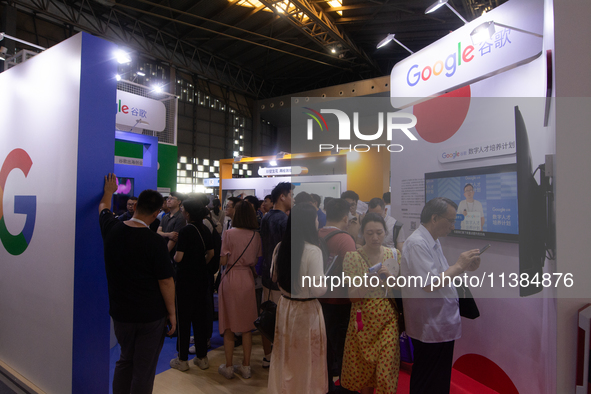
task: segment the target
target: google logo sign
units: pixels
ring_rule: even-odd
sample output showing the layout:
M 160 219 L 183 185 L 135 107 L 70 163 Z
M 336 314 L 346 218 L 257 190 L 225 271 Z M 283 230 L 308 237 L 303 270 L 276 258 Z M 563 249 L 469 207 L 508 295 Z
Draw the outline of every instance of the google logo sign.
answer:
M 32 238 L 35 224 L 36 212 L 36 196 L 15 196 L 14 203 L 14 213 L 27 215 L 23 230 L 17 235 L 12 235 L 6 227 L 3 208 L 3 198 L 7 177 L 13 170 L 18 169 L 22 171 L 26 178 L 31 168 L 33 163 L 27 152 L 21 149 L 13 149 L 7 156 L 0 170 L 0 239 L 5 249 L 12 255 L 20 255 L 26 250 Z
M 460 41 L 458 44 L 457 51 L 448 55 L 445 61 L 441 60 L 437 60 L 432 66 L 427 65 L 419 72 L 419 65 L 415 64 L 408 69 L 406 81 L 408 85 L 412 87 L 418 84 L 421 80 L 426 81 L 430 79 L 433 76 L 437 77 L 443 73 L 447 77 L 451 77 L 455 74 L 457 67 L 462 65 L 462 62 L 467 63 L 473 60 L 475 56 L 471 53 L 476 49 L 471 45 L 469 45 L 462 50 L 462 45 Z M 416 68 L 417 71 L 413 73 Z

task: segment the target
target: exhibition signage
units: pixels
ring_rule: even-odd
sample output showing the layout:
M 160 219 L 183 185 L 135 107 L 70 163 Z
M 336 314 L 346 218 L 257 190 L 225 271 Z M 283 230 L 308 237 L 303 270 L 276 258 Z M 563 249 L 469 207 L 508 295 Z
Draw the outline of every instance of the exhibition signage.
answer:
M 290 166 L 286 167 L 263 167 L 259 168 L 258 173 L 261 176 L 276 176 L 297 175 L 302 175 L 306 174 L 309 170 L 305 167 L 297 166 Z
M 516 153 L 515 139 L 491 141 L 475 143 L 469 145 L 465 145 L 454 147 L 448 147 L 440 152 L 438 155 L 438 161 L 441 163 L 447 163 L 468 160 L 507 155 Z
M 391 71 L 391 96 L 393 107 L 402 108 L 418 102 L 423 98 L 437 96 L 527 63 L 538 57 L 542 52 L 543 39 L 539 35 L 542 30 L 543 14 L 535 4 L 522 4 L 540 2 L 509 2 L 476 19 L 396 64 Z M 490 26 L 489 34 L 479 40 L 474 39 L 475 28 Z
M 203 185 L 206 187 L 219 187 L 219 178 L 207 178 L 203 180 Z
M 166 109 L 163 103 L 159 101 L 119 90 L 117 90 L 117 110 L 116 123 L 121 126 L 128 126 L 119 128 L 123 131 L 131 131 L 135 128 L 146 129 L 160 132 L 165 129 Z

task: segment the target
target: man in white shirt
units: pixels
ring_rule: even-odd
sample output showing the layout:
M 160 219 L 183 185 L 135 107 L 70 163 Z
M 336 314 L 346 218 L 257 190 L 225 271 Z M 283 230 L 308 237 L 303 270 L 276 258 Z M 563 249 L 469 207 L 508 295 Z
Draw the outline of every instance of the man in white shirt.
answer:
M 458 214 L 464 215 L 465 219 L 461 222 L 461 229 L 470 230 L 482 231 L 485 221 L 482 204 L 478 201 L 474 199 L 474 186 L 469 183 L 464 186 L 464 195 L 466 199 L 461 201 L 457 210 Z M 476 221 L 476 223 L 472 222 Z
M 410 385 L 410 394 L 418 394 L 449 393 L 453 356 L 454 340 L 461 338 L 461 325 L 457 292 L 448 280 L 461 275 L 466 271 L 475 271 L 480 265 L 479 249 L 475 249 L 461 253 L 456 263 L 450 266 L 444 256 L 438 238 L 447 236 L 455 227 L 457 205 L 447 198 L 439 197 L 428 202 L 423 209 L 421 215 L 421 226 L 406 239 L 402 253 L 401 275 L 407 277 L 420 277 L 423 281 L 410 282 L 402 290 L 406 329 L 406 333 L 412 338 L 414 350 L 414 361 Z M 433 277 L 444 277 L 448 277 L 443 284 L 431 287 Z M 434 284 L 439 284 L 436 278 Z
M 371 212 L 376 213 L 382 216 L 385 220 L 387 233 L 382 245 L 389 248 L 395 248 L 402 251 L 403 245 L 406 239 L 404 229 L 400 228 L 399 232 L 396 238 L 396 243 L 393 237 L 395 237 L 394 230 L 395 225 L 397 222 L 397 220 L 391 216 L 387 215 L 385 212 L 385 204 L 383 200 L 379 198 L 373 198 L 369 203 L 367 213 Z

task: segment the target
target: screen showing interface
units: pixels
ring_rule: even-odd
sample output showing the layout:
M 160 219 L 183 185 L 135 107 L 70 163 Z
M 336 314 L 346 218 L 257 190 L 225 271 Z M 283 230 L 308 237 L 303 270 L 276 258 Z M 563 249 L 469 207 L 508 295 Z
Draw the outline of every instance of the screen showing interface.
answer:
M 510 165 L 476 168 L 461 170 L 431 173 L 425 173 L 425 197 L 427 201 L 437 197 L 446 197 L 455 202 L 458 206 L 454 231 L 450 235 L 513 241 L 518 241 L 518 221 L 517 176 L 515 163 Z

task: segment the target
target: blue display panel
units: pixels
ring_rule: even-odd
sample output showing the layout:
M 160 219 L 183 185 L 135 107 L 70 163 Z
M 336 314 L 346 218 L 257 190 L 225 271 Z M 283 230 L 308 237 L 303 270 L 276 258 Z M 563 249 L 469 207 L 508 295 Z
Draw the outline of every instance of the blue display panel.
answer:
M 518 221 L 517 176 L 515 163 L 509 165 L 495 166 L 425 174 L 425 202 L 437 197 L 446 197 L 458 204 L 455 229 L 450 235 L 478 238 L 514 241 L 518 241 Z

